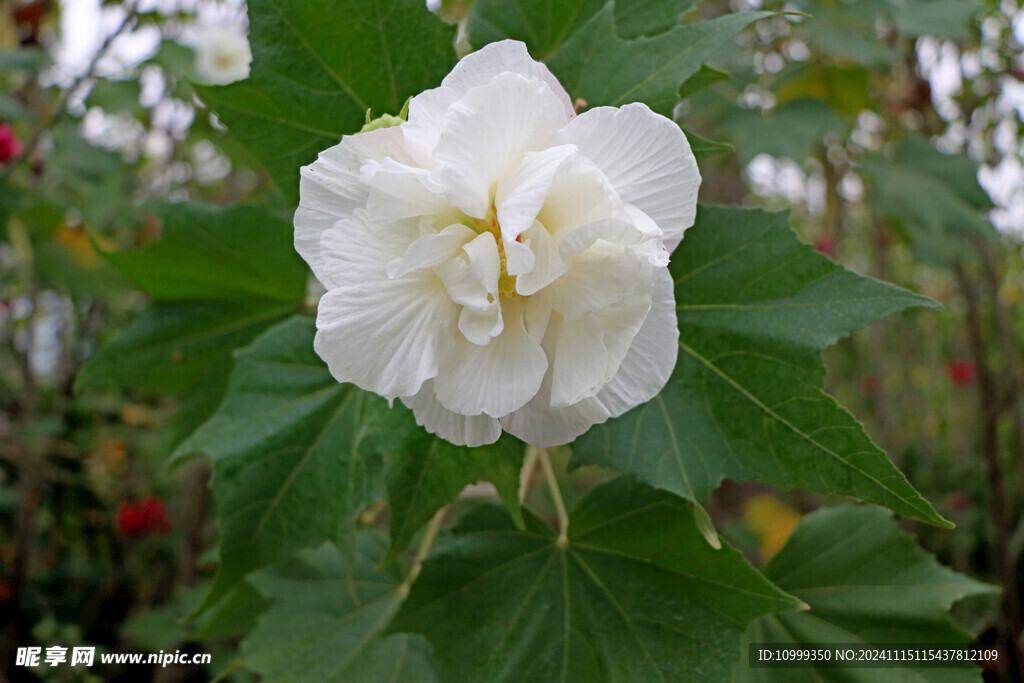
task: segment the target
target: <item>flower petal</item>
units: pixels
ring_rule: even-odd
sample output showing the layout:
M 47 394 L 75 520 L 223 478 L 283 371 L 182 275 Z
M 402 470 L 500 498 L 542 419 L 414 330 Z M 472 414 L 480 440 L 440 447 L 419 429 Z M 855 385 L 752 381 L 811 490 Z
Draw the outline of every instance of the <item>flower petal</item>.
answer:
M 413 411 L 417 423 L 430 432 L 455 444 L 473 447 L 492 443 L 500 437 L 501 429 L 499 421 L 486 415 L 468 416 L 458 414 L 447 409 L 437 400 L 432 380 L 427 380 L 416 395 L 400 399 Z
M 536 394 L 548 365 L 547 357 L 540 344 L 528 335 L 524 326 L 525 303 L 520 300 L 506 300 L 502 306 L 502 314 L 505 321 L 503 332 L 484 346 L 473 344 L 463 339 L 458 340 L 448 363 L 444 365 L 435 381 L 437 397 L 447 409 L 465 415 L 476 415 L 484 413 L 493 417 L 503 416 L 521 407 Z
M 456 308 L 433 270 L 420 269 L 396 279 L 388 277 L 385 264 L 394 257 L 400 246 L 391 231 L 382 231 L 358 217 L 324 233 L 321 243 L 324 259 L 329 265 L 333 288 L 321 298 L 318 310 L 315 350 L 326 361 L 333 376 L 340 381 L 347 381 L 391 399 L 415 394 L 424 381 L 437 375 L 438 367 L 454 349 Z
M 552 368 L 551 407 L 565 407 L 595 395 L 613 378 L 649 311 L 650 299 L 643 295 L 631 297 L 599 313 L 572 321 L 563 321 L 557 337 Z
M 473 88 L 449 108 L 441 138 L 434 151 L 434 158 L 448 165 L 440 170 L 449 203 L 475 218 L 484 219 L 490 206 L 492 188 L 500 178 L 521 161 L 525 153 L 550 147 L 554 133 L 568 121 L 558 98 L 547 84 L 542 81 L 528 79 L 515 73 L 502 73 L 486 84 Z
M 300 202 L 294 217 L 296 250 L 310 265 L 318 279 L 326 286 L 330 286 L 322 274 L 323 261 L 319 246 L 322 234 L 341 220 L 351 219 L 356 210 L 365 207 L 369 189 L 360 182 L 360 169 L 368 160 L 389 157 L 409 163 L 413 161 L 406 149 L 404 137 L 399 126 L 344 137 L 340 143 L 320 153 L 315 162 L 301 169 L 300 190 Z
M 443 188 L 433 180 L 428 170 L 400 163 L 389 158 L 381 162 L 374 160 L 369 161 L 361 168 L 360 175 L 363 184 L 370 189 L 365 206 L 375 222 L 384 223 L 400 219 L 437 214 L 447 211 L 449 207 L 443 196 Z
M 526 296 L 533 294 L 552 283 L 568 270 L 568 258 L 563 258 L 546 227 L 536 221 L 532 226 L 521 235 L 521 242 L 515 243 L 525 246 L 534 256 L 534 263 L 532 269 L 516 278 L 516 291 L 520 294 Z M 510 253 L 506 244 L 506 254 Z
M 657 269 L 651 294 L 652 300 L 650 311 L 633 340 L 614 377 L 596 396 L 606 407 L 612 416 L 617 416 L 654 398 L 663 388 L 671 375 L 677 360 L 679 334 L 672 279 L 667 269 Z
M 540 151 L 525 153 L 521 164 L 499 181 L 495 195 L 496 216 L 501 228 L 502 236 L 508 241 L 513 241 L 533 224 L 547 197 L 548 191 L 555 177 L 567 159 L 578 151 L 574 145 L 560 145 Z
M 649 277 L 650 266 L 642 261 L 623 246 L 599 239 L 583 252 L 572 256 L 570 270 L 535 295 L 544 298 L 552 308 L 568 320 L 573 320 L 602 310 L 644 289 L 644 280 Z
M 416 269 L 433 267 L 454 257 L 462 248 L 465 244 L 475 237 L 475 233 L 465 225 L 454 224 L 446 227 L 439 233 L 425 235 L 412 242 L 406 250 L 401 258 L 394 259 L 387 264 L 387 275 L 392 278 L 398 278 Z
M 467 93 L 470 89 L 489 83 L 497 75 L 509 72 L 544 81 L 558 97 L 567 118 L 571 118 L 575 115 L 572 101 L 564 88 L 543 63 L 533 60 L 522 42 L 510 40 L 504 40 L 489 44 L 463 58 L 448 76 L 442 81 L 442 85 L 450 88 L 460 95 Z
M 600 107 L 589 110 L 569 122 L 559 134 L 560 142 L 577 144 L 582 154 L 597 164 L 625 202 L 633 204 L 654 220 L 663 231 L 666 248 L 671 252 L 679 243 L 685 230 L 693 224 L 696 212 L 697 193 L 701 179 L 695 158 L 684 133 L 674 122 L 653 112 L 644 104 L 636 103 L 617 108 Z
M 596 398 L 585 399 L 573 405 L 561 408 L 551 408 L 551 376 L 549 371 L 545 376 L 538 393 L 523 407 L 500 420 L 503 429 L 530 445 L 538 447 L 550 447 L 569 443 L 588 430 L 592 426 L 606 421 L 610 414 Z

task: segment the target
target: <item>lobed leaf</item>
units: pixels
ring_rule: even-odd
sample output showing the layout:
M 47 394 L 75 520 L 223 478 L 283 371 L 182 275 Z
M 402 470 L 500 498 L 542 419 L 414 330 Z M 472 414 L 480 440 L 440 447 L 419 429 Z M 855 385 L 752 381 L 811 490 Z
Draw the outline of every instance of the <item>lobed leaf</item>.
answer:
M 853 496 L 889 507 L 902 514 L 942 526 L 948 525 L 871 441 L 859 423 L 822 391 L 824 374 L 819 351 L 867 323 L 904 308 L 935 305 L 930 300 L 897 287 L 847 271 L 798 241 L 788 226 L 786 215 L 753 210 L 701 207 L 695 226 L 688 231 L 669 266 L 675 280 L 680 329 L 680 352 L 675 371 L 661 394 L 650 402 L 589 431 L 575 443 L 572 465 L 605 464 L 657 487 L 696 501 L 704 501 L 723 479 L 761 481 L 789 488 L 805 488 L 828 494 Z
M 559 545 L 555 531 L 530 514 L 525 532 L 516 528 L 506 511 L 486 504 L 471 511 L 439 541 L 390 630 L 421 633 L 433 643 L 443 681 L 521 681 L 525 680 L 590 681 L 722 681 L 739 653 L 739 641 L 745 624 L 758 616 L 797 608 L 800 603 L 771 585 L 732 548 L 712 549 L 698 530 L 688 502 L 622 477 L 597 487 L 576 509 L 570 522 L 568 546 Z
M 973 638 L 952 620 L 948 611 L 956 601 L 968 596 L 992 592 L 997 589 L 943 567 L 896 524 L 890 513 L 876 507 L 847 505 L 819 510 L 803 518 L 782 550 L 765 566 L 765 576 L 783 589 L 806 602 L 811 610 L 799 613 L 770 615 L 752 623 L 745 637 L 746 642 L 797 643 L 808 646 L 823 643 L 969 643 Z M 749 669 L 744 660 L 733 669 L 734 681 L 809 681 L 839 679 L 852 682 L 947 681 L 980 681 L 979 668 L 954 668 L 936 669 L 907 667 L 886 669 Z

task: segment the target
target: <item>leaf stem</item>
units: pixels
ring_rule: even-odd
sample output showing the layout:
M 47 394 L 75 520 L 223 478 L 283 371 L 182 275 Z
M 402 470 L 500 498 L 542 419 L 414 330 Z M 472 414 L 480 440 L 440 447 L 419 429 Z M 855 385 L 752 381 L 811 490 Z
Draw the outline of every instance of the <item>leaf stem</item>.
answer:
M 519 499 L 520 503 L 524 502 L 529 492 L 533 478 L 541 453 L 542 449 L 532 446 L 528 446 L 526 450 L 523 466 L 520 475 L 520 480 Z
M 448 509 L 448 505 L 438 510 L 427 526 L 409 572 L 405 580 L 403 581 L 401 590 L 407 594 L 409 588 L 415 581 L 422 569 L 422 565 L 429 554 L 430 550 L 436 539 Z
M 569 523 L 569 517 L 562 497 L 557 479 L 550 460 L 550 451 L 547 449 L 537 449 L 541 452 L 539 457 L 556 510 L 559 526 L 559 536 L 557 542 L 558 547 L 565 547 L 569 544 L 567 534 Z

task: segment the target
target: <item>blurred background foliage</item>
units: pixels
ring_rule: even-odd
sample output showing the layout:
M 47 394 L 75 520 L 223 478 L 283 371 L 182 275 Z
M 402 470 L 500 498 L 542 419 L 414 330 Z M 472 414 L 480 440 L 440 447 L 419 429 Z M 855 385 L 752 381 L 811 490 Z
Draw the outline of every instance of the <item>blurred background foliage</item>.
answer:
M 168 461 L 178 443 L 210 415 L 224 393 L 233 350 L 306 304 L 303 265 L 270 260 L 251 282 L 188 231 L 189 221 L 244 226 L 259 219 L 289 224 L 285 201 L 257 162 L 227 135 L 196 94 L 190 32 L 197 23 L 228 23 L 244 31 L 244 6 L 211 0 L 103 4 L 92 54 L 74 65 L 60 57 L 75 24 L 66 21 L 73 2 L 2 0 L 0 7 L 0 539 L 0 670 L 10 667 L 13 643 L 94 644 L 107 651 L 214 651 L 213 667 L 152 671 L 157 680 L 249 679 L 237 647 L 266 604 L 253 587 L 244 585 L 196 623 L 180 621 L 200 600 L 217 562 L 205 463 Z M 1004 587 L 1003 596 L 964 602 L 957 614 L 981 643 L 1002 648 L 1006 669 L 986 671 L 988 680 L 1013 680 L 1012 640 L 1020 637 L 1024 515 L 1024 303 L 1022 129 L 1024 122 L 1024 13 L 1013 0 L 794 0 L 788 3 L 708 0 L 693 13 L 705 19 L 745 8 L 788 11 L 752 25 L 684 86 L 674 113 L 702 155 L 702 202 L 789 209 L 801 239 L 854 271 L 890 281 L 940 301 L 943 310 L 887 319 L 827 351 L 828 387 L 944 516 L 958 524 L 953 532 L 907 523 L 924 547 L 953 569 Z M 823 503 L 818 495 L 727 482 L 713 497 L 710 512 L 724 535 L 761 566 L 778 552 L 801 517 Z M 115 344 L 96 351 L 123 329 L 148 339 L 154 328 L 179 347 L 183 328 L 195 338 L 186 362 L 168 365 L 157 338 L 151 356 L 127 357 Z M 197 297 L 154 260 L 118 260 L 119 250 L 174 249 L 181 273 L 208 273 L 217 297 Z M 474 41 L 470 3 L 445 2 L 439 10 L 446 20 L 459 24 L 462 50 Z M 571 491 L 583 492 L 602 476 L 586 468 L 566 476 Z M 617 21 L 643 26 L 642 8 L 617 4 Z M 15 671 L 21 677 L 61 680 L 69 669 Z M 113 668 L 96 673 L 106 680 L 134 680 L 139 671 Z M 204 203 L 186 217 L 165 207 L 176 199 Z M 277 245 L 254 244 L 252 254 L 273 254 Z M 492 495 L 485 487 L 465 492 L 463 499 Z M 272 209 L 246 215 L 252 201 Z

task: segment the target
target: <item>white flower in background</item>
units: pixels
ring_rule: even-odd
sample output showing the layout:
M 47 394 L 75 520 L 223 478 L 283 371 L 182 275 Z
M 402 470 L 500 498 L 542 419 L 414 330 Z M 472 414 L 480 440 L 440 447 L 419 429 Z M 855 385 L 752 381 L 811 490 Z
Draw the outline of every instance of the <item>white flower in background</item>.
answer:
M 521 42 L 502 41 L 465 57 L 438 87 L 411 99 L 407 123 L 345 137 L 302 171 L 300 206 L 295 215 L 296 247 L 328 290 L 319 303 L 315 348 L 337 378 L 392 399 L 400 396 L 427 429 L 457 444 L 478 445 L 495 441 L 503 429 L 537 447 L 567 443 L 591 427 L 654 397 L 665 384 L 676 362 L 678 336 L 673 285 L 666 267 L 670 254 L 694 220 L 700 175 L 689 144 L 677 125 L 641 104 L 595 108 L 576 117 L 569 96 L 544 65 L 532 60 Z
M 213 85 L 224 85 L 247 78 L 249 74 L 252 57 L 250 46 L 246 36 L 237 29 L 220 25 L 209 25 L 197 27 L 193 43 L 195 53 L 195 67 L 198 78 L 205 83 Z

